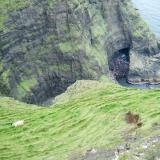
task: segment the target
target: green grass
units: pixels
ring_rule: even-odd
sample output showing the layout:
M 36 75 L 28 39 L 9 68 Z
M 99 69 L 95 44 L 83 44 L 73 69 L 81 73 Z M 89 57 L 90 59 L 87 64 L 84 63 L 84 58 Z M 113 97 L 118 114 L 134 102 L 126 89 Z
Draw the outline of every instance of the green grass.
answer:
M 116 145 L 123 143 L 123 136 L 129 134 L 136 134 L 134 133 L 129 133 L 129 130 L 134 127 L 125 123 L 124 118 L 124 114 L 129 111 L 139 114 L 143 123 L 144 123 L 143 127 L 137 131 L 138 136 L 150 137 L 159 135 L 159 130 L 153 130 L 152 125 L 160 120 L 160 90 L 149 90 L 129 89 L 110 83 L 86 81 L 82 81 L 69 88 L 68 91 L 57 99 L 57 103 L 54 107 L 48 108 L 40 108 L 36 106 L 26 104 L 7 98 L 0 98 L 0 160 L 16 160 L 20 159 L 31 160 L 39 160 L 45 158 L 55 158 L 55 160 L 65 160 L 72 154 L 79 153 L 83 153 L 88 149 L 92 147 L 110 148 Z M 25 124 L 23 127 L 15 128 L 11 127 L 11 123 L 17 120 L 21 120 L 21 119 L 25 120 Z

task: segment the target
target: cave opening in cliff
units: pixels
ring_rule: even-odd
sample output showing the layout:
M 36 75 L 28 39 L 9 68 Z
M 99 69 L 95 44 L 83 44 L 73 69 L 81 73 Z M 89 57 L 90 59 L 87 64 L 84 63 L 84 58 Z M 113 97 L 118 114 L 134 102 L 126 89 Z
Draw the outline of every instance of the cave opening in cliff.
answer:
M 116 51 L 110 59 L 109 62 L 109 69 L 115 80 L 119 82 L 122 78 L 123 79 L 127 80 L 127 78 L 129 70 L 129 65 L 130 61 L 129 54 L 130 48 L 128 47 L 129 48 L 124 48 L 117 51 Z

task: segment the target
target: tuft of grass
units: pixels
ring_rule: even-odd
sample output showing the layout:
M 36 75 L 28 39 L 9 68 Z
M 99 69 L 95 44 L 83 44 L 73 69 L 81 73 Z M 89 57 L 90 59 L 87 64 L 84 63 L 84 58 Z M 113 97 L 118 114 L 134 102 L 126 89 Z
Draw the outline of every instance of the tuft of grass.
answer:
M 75 84 L 63 94 L 63 98 L 59 98 L 55 104 L 49 108 L 40 108 L 40 107 L 19 102 L 9 98 L 0 97 L 0 143 L 1 141 L 0 150 L 0 159 L 15 160 L 19 159 L 32 160 L 47 159 L 66 160 L 70 155 L 78 152 L 82 154 L 88 149 L 92 147 L 101 148 L 111 148 L 124 142 L 124 136 L 130 134 L 135 134 L 135 132 L 129 134 L 129 132 L 133 126 L 125 122 L 124 117 L 126 112 L 131 111 L 134 113 L 139 114 L 144 125 L 136 131 L 137 136 L 141 136 L 146 138 L 159 135 L 159 130 L 152 127 L 154 123 L 159 123 L 160 117 L 159 109 L 160 111 L 160 90 L 149 90 L 131 89 L 119 86 L 115 84 L 109 83 L 90 81 L 80 81 Z M 15 128 L 11 128 L 11 123 L 17 120 L 25 120 L 25 124 L 23 127 Z

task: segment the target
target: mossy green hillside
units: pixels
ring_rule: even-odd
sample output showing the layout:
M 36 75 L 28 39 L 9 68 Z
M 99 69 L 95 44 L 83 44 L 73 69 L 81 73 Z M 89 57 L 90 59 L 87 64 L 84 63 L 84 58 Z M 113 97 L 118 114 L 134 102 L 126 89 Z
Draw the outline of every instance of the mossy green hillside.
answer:
M 14 11 L 25 8 L 30 6 L 35 2 L 31 0 L 7 0 L 3 1 L 5 0 L 0 0 L 0 30 L 2 30 L 6 32 L 9 31 L 9 27 L 8 29 L 5 25 L 6 24 L 4 24 L 8 17 L 8 15 Z M 48 0 L 49 5 L 52 6 L 56 3 L 56 0 Z M 13 25 L 10 29 L 12 29 L 12 27 L 14 27 Z
M 23 8 L 29 5 L 30 4 L 30 0 L 24 1 L 26 0 L 7 0 L 3 1 L 5 0 L 0 0 L 0 30 L 4 30 L 5 31 L 7 29 L 4 24 L 4 23 L 7 18 L 9 13 L 19 9 L 22 8 Z
M 125 0 L 123 1 L 118 0 L 108 1 L 74 0 L 67 1 L 59 0 L 45 0 L 21 1 L 15 0 L 11 1 L 7 0 L 5 2 L 0 0 L 2 16 L 0 23 L 2 27 L 0 37 L 0 62 L 1 82 L 0 89 L 3 94 L 5 87 L 11 93 L 7 95 L 28 103 L 40 104 L 48 99 L 53 97 L 67 88 L 70 84 L 80 79 L 92 79 L 96 80 L 105 73 L 108 77 L 112 74 L 109 70 L 109 66 L 115 54 L 120 50 L 126 48 L 130 49 L 129 57 L 130 59 L 128 81 L 134 83 L 143 81 L 152 83 L 159 81 L 159 59 L 153 56 L 160 52 L 157 41 L 155 37 L 147 25 L 137 12 L 130 1 Z M 26 85 L 27 77 L 34 77 L 32 85 Z M 27 90 L 20 84 L 25 84 Z
M 98 148 L 111 148 L 124 143 L 124 137 L 129 135 L 143 137 L 146 139 L 150 137 L 159 136 L 159 130 L 153 128 L 153 124 L 159 124 L 160 118 L 160 94 L 160 90 L 150 90 L 130 89 L 109 83 L 90 81 L 80 81 L 74 85 L 64 93 L 62 97 L 58 98 L 56 103 L 53 107 L 47 108 L 43 108 L 19 102 L 9 98 L 0 97 L 0 139 L 1 143 L 0 148 L 0 159 L 12 160 L 23 159 L 37 160 L 47 158 L 53 158 L 57 160 L 66 160 L 73 154 L 77 153 L 84 154 L 86 150 L 93 147 Z M 135 126 L 127 124 L 124 120 L 124 116 L 129 110 L 140 115 L 141 121 L 143 122 L 143 126 L 135 131 L 131 132 L 129 131 Z M 23 127 L 13 128 L 10 124 L 17 120 L 25 120 L 25 124 Z
M 155 40 L 155 35 L 151 32 L 149 27 L 148 25 L 135 9 L 133 6 L 133 4 L 128 1 L 126 4 L 126 5 L 121 6 L 122 12 L 125 16 L 127 14 L 128 16 L 123 18 L 126 18 L 127 26 L 129 25 L 131 30 L 132 37 L 136 39 L 146 40 L 150 40 L 147 45 L 151 45 L 149 44 L 156 45 L 157 42 Z M 131 26 L 135 25 L 134 26 L 134 27 Z
M 65 75 L 69 80 L 74 77 L 76 79 L 81 79 L 82 75 L 87 78 L 97 79 L 101 73 L 106 70 L 107 62 L 105 46 L 106 32 L 107 23 L 103 19 L 101 12 L 96 6 L 87 1 L 72 1 L 65 3 L 55 0 L 42 1 L 36 4 L 36 0 L 30 1 L 18 1 L 14 0 L 13 2 L 7 1 L 5 2 L 1 2 L 1 8 L 3 8 L 3 14 L 4 19 L 0 21 L 3 24 L 1 30 L 7 33 L 13 33 L 17 31 L 21 32 L 19 28 L 23 28 L 24 24 L 28 28 L 24 36 L 20 37 L 16 37 L 12 40 L 13 37 L 8 38 L 5 42 L 0 43 L 2 50 L 7 50 L 11 53 L 7 56 L 14 55 L 14 62 L 7 65 L 7 69 L 5 68 L 7 60 L 2 56 L 2 60 L 0 70 L 3 81 L 1 81 L 1 92 L 5 92 L 2 87 L 7 86 L 12 96 L 19 100 L 22 100 L 32 92 L 32 89 L 37 87 L 41 88 L 38 80 L 39 78 L 43 79 L 48 74 Z M 57 7 L 63 8 L 66 15 L 67 15 L 66 6 L 70 8 L 71 12 L 69 20 L 63 19 L 49 19 L 54 16 L 58 17 L 62 14 L 56 13 Z M 32 85 L 26 83 L 27 79 L 26 77 L 34 77 Z M 43 21 L 48 19 L 47 26 L 43 26 Z M 84 14 L 85 18 L 77 18 L 80 14 Z M 57 27 L 53 26 L 50 27 L 55 20 Z M 31 19 L 40 14 L 40 18 Z M 9 21 L 9 25 L 6 25 L 5 21 Z M 67 77 L 66 75 L 73 75 L 73 77 Z M 20 18 L 14 19 L 15 15 Z M 8 27 L 13 24 L 14 24 L 14 27 Z M 87 6 L 87 12 L 84 11 Z M 37 28 L 34 32 L 31 30 Z M 75 19 L 71 16 L 75 15 Z M 88 22 L 84 22 L 86 18 Z M 10 85 L 14 82 L 14 86 Z M 45 15 L 46 9 L 48 11 Z M 32 15 L 32 12 L 36 14 Z M 35 39 L 34 37 L 40 37 Z M 15 77 L 13 81 L 11 79 Z M 25 84 L 24 88 L 22 84 Z M 11 14 L 14 15 L 12 18 Z M 100 3 L 98 3 L 99 7 Z M 54 32 L 50 31 L 54 30 Z M 25 31 L 21 35 L 22 35 Z

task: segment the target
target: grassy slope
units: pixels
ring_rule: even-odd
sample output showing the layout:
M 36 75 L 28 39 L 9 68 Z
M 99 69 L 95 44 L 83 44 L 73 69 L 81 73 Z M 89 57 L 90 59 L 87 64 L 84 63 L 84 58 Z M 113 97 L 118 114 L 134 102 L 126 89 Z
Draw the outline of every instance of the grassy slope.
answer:
M 76 86 L 74 91 L 73 87 L 70 94 L 74 96 L 67 101 L 68 96 L 64 95 L 64 103 L 57 104 L 55 108 L 37 108 L 37 107 L 21 103 L 8 98 L 0 98 L 0 105 L 0 159 L 10 160 L 25 159 L 37 159 L 50 158 L 54 157 L 59 160 L 65 160 L 71 153 L 84 152 L 91 147 L 102 147 L 107 148 L 123 142 L 122 136 L 126 134 L 136 134 L 134 133 L 127 133 L 133 127 L 124 122 L 124 114 L 128 111 L 136 112 L 141 116 L 144 126 L 136 132 L 137 134 L 148 137 L 159 135 L 159 130 L 153 130 L 151 126 L 154 122 L 159 122 L 160 118 L 160 90 L 145 90 L 129 89 L 118 86 L 114 84 L 93 82 L 83 82 L 83 87 Z M 23 127 L 17 128 L 12 128 L 10 123 L 19 119 L 23 119 L 27 122 Z M 75 91 L 78 92 L 74 95 Z

